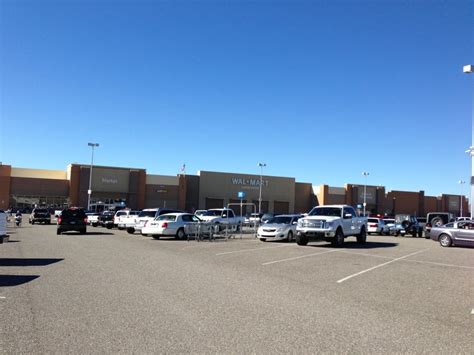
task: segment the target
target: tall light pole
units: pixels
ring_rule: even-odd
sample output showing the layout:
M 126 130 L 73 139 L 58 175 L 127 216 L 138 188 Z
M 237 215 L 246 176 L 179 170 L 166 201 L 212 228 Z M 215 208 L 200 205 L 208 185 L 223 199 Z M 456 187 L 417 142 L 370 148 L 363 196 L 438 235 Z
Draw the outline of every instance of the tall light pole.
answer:
M 461 188 L 460 205 L 460 217 L 463 217 L 463 186 L 465 183 L 465 181 L 463 180 L 459 180 L 458 183 L 460 184 Z
M 467 151 L 465 152 L 468 153 L 471 157 L 471 179 L 470 183 L 471 187 L 470 196 L 470 214 L 471 218 L 474 218 L 474 122 L 472 122 L 472 138 L 471 145 Z M 474 71 L 474 65 L 465 65 L 463 68 L 463 72 L 467 74 L 472 74 Z M 474 113 L 473 111 L 472 118 L 474 121 Z M 474 112 L 474 107 L 473 110 Z
M 263 168 L 266 167 L 266 163 L 258 163 L 258 165 L 260 168 L 260 173 L 259 190 L 259 208 L 258 212 L 260 215 L 261 211 L 262 193 L 263 175 Z
M 94 148 L 99 147 L 99 144 L 97 143 L 88 143 L 88 146 L 92 148 L 91 162 L 90 169 L 89 185 L 88 194 L 88 198 L 87 209 L 90 210 L 90 204 L 92 189 L 91 191 L 92 178 L 92 174 L 94 155 Z
M 367 180 L 367 176 L 371 175 L 368 173 L 370 172 L 364 172 L 361 174 L 365 177 L 364 190 L 363 207 L 363 215 L 366 216 L 366 194 Z

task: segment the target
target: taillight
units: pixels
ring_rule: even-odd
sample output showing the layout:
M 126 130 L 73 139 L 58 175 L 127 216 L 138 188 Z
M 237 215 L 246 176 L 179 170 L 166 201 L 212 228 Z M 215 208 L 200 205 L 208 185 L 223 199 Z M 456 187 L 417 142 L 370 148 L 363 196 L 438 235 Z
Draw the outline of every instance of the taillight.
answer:
M 62 220 L 61 216 L 60 218 L 59 216 L 57 220 L 59 225 L 60 223 L 61 225 Z
M 425 227 L 429 228 L 433 227 L 431 225 L 431 223 L 427 223 Z
M 84 223 L 87 224 L 88 220 L 88 219 L 86 216 L 84 219 Z
M 162 228 L 168 228 L 168 224 L 169 223 L 165 222 L 162 224 Z
M 375 227 L 375 228 L 379 226 L 376 224 L 370 224 L 369 227 Z

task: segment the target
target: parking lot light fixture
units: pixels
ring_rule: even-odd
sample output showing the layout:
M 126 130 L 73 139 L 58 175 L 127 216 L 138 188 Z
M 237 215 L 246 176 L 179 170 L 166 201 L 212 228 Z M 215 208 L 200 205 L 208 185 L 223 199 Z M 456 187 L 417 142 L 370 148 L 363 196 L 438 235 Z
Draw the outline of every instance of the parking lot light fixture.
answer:
M 263 173 L 263 168 L 266 167 L 266 163 L 263 163 L 259 162 L 258 165 L 260 168 L 260 173 L 259 190 L 259 207 L 258 212 L 260 215 L 261 211 L 262 195 Z
M 463 217 L 463 186 L 465 183 L 465 181 L 463 180 L 459 180 L 458 183 L 459 183 L 461 188 L 460 203 L 460 217 Z
M 99 147 L 99 144 L 97 143 L 88 143 L 88 146 L 91 147 L 92 152 L 91 156 L 91 160 L 90 171 L 89 181 L 88 198 L 87 209 L 90 210 L 90 204 L 92 191 L 91 189 L 92 179 L 92 175 L 94 156 L 94 148 Z
M 367 180 L 367 176 L 371 175 L 368 173 L 370 172 L 363 172 L 362 174 L 365 178 L 364 188 L 363 205 L 363 215 L 366 216 L 366 194 Z
M 471 218 L 474 218 L 474 163 L 474 122 L 472 122 L 472 136 L 471 147 L 465 152 L 469 154 L 470 154 L 471 160 L 471 169 L 470 190 L 470 214 Z M 474 65 L 464 65 L 463 68 L 463 72 L 466 74 L 470 74 L 474 73 Z M 474 120 L 474 108 L 473 111 L 473 117 L 470 119 Z

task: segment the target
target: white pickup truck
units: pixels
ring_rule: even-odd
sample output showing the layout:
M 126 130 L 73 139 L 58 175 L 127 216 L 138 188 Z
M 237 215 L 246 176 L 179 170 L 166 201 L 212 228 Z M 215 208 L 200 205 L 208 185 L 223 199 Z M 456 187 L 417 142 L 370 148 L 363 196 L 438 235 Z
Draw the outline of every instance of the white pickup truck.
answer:
M 358 216 L 356 212 L 352 206 L 344 205 L 326 205 L 322 206 L 314 207 L 307 216 L 298 220 L 297 229 L 296 241 L 298 245 L 306 245 L 310 240 L 315 239 L 330 241 L 334 247 L 341 247 L 344 243 L 345 238 L 351 236 L 355 236 L 358 243 L 365 243 L 367 230 L 367 218 Z
M 222 230 L 224 226 L 229 226 L 233 230 L 237 231 L 240 230 L 240 226 L 244 223 L 245 217 L 237 217 L 232 209 L 224 208 L 220 209 L 210 209 L 205 212 L 198 217 L 203 221 L 212 223 L 216 225 L 219 225 L 219 229 Z

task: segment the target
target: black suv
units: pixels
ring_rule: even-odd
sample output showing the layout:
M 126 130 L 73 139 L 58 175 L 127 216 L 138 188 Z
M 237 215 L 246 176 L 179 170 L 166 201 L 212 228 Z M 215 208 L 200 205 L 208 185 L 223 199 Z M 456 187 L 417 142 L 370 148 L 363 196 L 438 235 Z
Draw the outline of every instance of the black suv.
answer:
M 416 216 L 405 214 L 397 214 L 395 217 L 395 221 L 397 224 L 401 224 L 401 226 L 405 229 L 406 233 L 406 234 L 410 234 L 414 237 L 418 237 L 417 236 L 421 238 L 423 235 L 423 228 L 419 223 L 416 217 Z
M 57 220 L 57 235 L 61 234 L 68 231 L 76 231 L 82 234 L 86 234 L 87 218 L 84 209 L 71 207 L 63 210 Z
M 30 224 L 39 223 L 41 222 L 46 224 L 50 224 L 51 222 L 51 216 L 49 210 L 45 208 L 34 208 L 31 213 L 29 218 L 29 222 Z

